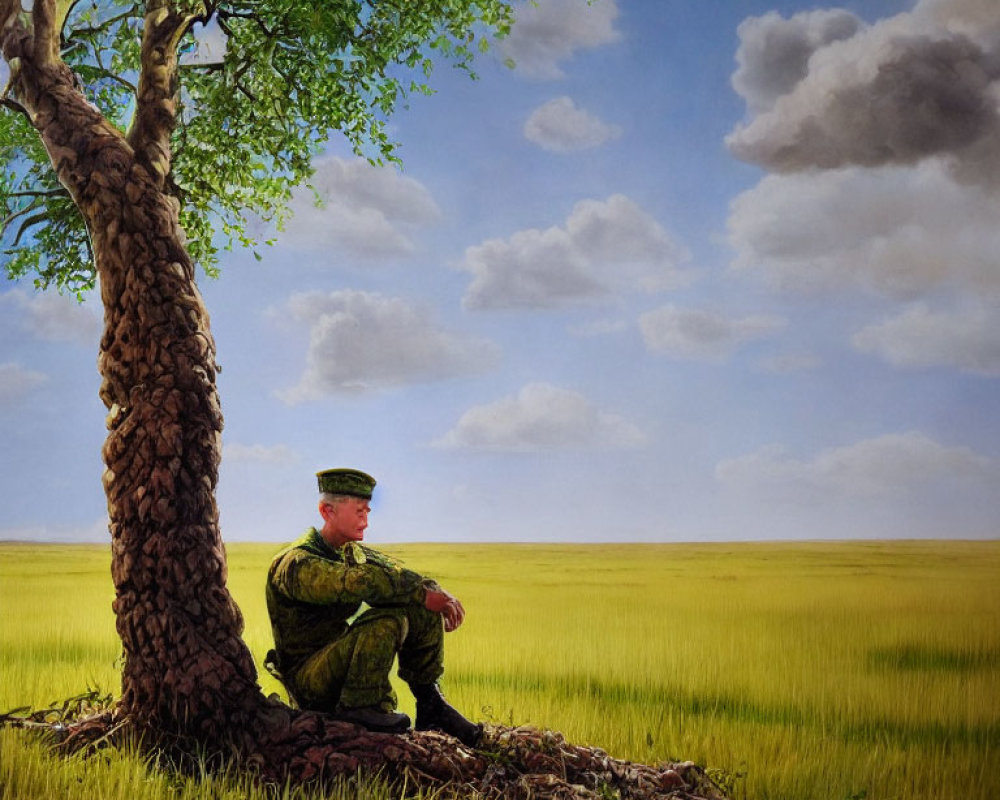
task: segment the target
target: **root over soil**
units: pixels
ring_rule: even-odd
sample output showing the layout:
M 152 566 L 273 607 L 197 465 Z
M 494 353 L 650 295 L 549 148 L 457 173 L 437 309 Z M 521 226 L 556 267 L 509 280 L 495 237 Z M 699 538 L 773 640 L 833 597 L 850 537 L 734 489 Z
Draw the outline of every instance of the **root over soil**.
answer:
M 401 787 L 497 800 L 726 800 L 723 793 L 702 768 L 690 762 L 649 765 L 613 758 L 601 749 L 571 744 L 558 731 L 487 724 L 478 747 L 469 749 L 450 736 L 436 732 L 412 731 L 402 735 L 381 734 L 313 712 L 303 712 L 275 703 L 260 718 L 257 730 L 241 732 L 239 745 L 217 764 L 247 769 L 262 784 L 310 785 L 320 788 L 340 777 L 371 771 Z M 66 706 L 41 712 L 0 714 L 0 725 L 37 729 L 55 734 L 60 751 L 87 751 L 141 740 L 149 750 L 150 732 L 134 730 L 127 717 L 119 718 L 113 709 L 67 720 L 67 711 L 74 710 Z M 161 737 L 155 746 L 182 768 L 193 750 L 180 741 L 166 741 Z

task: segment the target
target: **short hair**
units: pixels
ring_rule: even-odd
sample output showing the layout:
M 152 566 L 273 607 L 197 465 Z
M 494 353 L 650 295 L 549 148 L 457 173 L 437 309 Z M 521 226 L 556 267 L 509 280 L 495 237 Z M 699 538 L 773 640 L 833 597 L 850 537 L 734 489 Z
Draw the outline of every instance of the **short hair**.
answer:
M 319 497 L 319 505 L 327 505 L 336 506 L 347 500 L 364 500 L 352 495 L 328 493 L 321 493 Z

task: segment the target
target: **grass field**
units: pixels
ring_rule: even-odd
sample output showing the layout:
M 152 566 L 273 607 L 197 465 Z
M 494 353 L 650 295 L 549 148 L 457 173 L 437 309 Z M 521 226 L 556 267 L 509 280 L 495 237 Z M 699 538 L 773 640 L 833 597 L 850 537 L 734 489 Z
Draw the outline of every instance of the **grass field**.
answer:
M 600 746 L 617 756 L 649 762 L 690 759 L 738 777 L 733 797 L 762 800 L 990 800 L 1000 797 L 1000 541 L 568 546 L 544 545 L 413 545 L 384 547 L 417 570 L 434 576 L 462 598 L 468 613 L 466 625 L 448 637 L 446 691 L 456 705 L 475 716 L 560 729 L 572 741 Z M 116 692 L 119 649 L 110 604 L 109 550 L 105 547 L 0 545 L 0 711 L 23 705 L 44 706 L 90 687 Z M 253 793 L 239 782 L 198 788 L 164 781 L 136 759 L 62 763 L 52 760 L 14 730 L 0 732 L 0 783 L 3 800 L 27 798 L 249 798 Z M 246 617 L 246 639 L 259 663 L 271 642 L 261 583 L 274 545 L 240 544 L 229 546 L 230 586 Z M 265 673 L 261 680 L 266 693 L 279 689 Z M 404 711 L 413 712 L 408 692 L 400 691 Z

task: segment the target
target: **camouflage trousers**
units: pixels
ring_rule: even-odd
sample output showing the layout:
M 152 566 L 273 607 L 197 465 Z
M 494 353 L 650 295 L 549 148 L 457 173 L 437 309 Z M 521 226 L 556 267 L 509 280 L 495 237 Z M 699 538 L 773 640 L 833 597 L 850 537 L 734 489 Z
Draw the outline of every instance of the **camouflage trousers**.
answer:
M 291 689 L 301 707 L 331 713 L 339 704 L 348 707 L 376 706 L 385 712 L 396 709 L 397 699 L 389 678 L 394 659 L 399 656 L 398 676 L 410 684 L 428 684 L 436 682 L 443 672 L 443 618 L 421 606 L 413 605 L 399 608 L 370 608 L 356 618 L 346 633 L 305 660 L 291 677 Z

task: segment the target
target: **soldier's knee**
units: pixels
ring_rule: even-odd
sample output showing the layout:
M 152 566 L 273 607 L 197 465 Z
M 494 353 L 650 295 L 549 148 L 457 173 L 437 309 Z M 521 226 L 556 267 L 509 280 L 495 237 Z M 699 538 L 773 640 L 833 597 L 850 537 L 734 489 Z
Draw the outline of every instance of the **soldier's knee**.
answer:
M 376 617 L 366 620 L 362 623 L 367 635 L 383 641 L 394 641 L 398 645 L 402 643 L 409 631 L 409 622 L 405 614 L 401 610 L 390 612 L 381 613 Z

